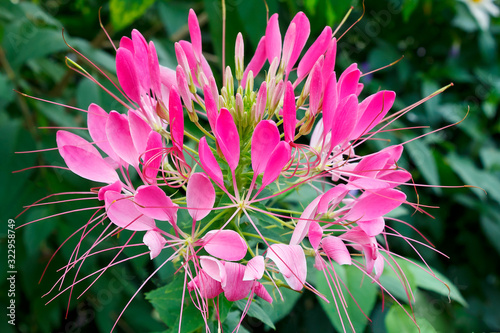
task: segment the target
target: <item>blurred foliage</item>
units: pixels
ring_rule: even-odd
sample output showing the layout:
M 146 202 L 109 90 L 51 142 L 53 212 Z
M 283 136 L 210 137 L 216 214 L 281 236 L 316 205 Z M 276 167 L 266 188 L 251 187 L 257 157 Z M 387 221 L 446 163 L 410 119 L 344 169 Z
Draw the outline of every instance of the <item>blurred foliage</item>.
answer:
M 452 303 L 448 302 L 448 290 L 424 272 L 405 262 L 408 280 L 414 288 L 415 317 L 423 332 L 500 331 L 500 208 L 500 165 L 499 134 L 500 66 L 498 53 L 499 21 L 495 17 L 489 29 L 482 31 L 464 3 L 452 0 L 392 0 L 387 2 L 365 1 L 365 16 L 340 39 L 337 66 L 338 73 L 354 61 L 366 72 L 385 66 L 404 56 L 397 64 L 364 77 L 365 95 L 383 88 L 397 91 L 395 110 L 411 105 L 451 82 L 455 85 L 396 121 L 396 127 L 427 126 L 419 129 L 389 132 L 380 136 L 394 143 L 404 142 L 451 124 L 456 125 L 406 144 L 407 162 L 403 167 L 411 169 L 416 184 L 473 185 L 481 188 L 417 187 L 420 203 L 441 208 L 428 210 L 434 218 L 400 209 L 398 217 L 417 227 L 446 257 L 424 247 L 417 248 L 443 281 L 449 281 Z M 3 226 L 0 231 L 0 255 L 6 259 L 7 220 L 22 212 L 24 206 L 53 193 L 82 191 L 93 185 L 61 169 L 32 169 L 18 173 L 12 171 L 39 165 L 63 166 L 59 153 L 52 150 L 34 154 L 13 154 L 22 151 L 55 147 L 55 131 L 50 126 L 85 127 L 85 116 L 74 110 L 24 97 L 14 91 L 85 109 L 92 101 L 109 110 L 120 106 L 97 86 L 66 67 L 65 56 L 76 61 L 90 73 L 99 78 L 99 72 L 66 45 L 61 34 L 63 26 L 66 42 L 90 59 L 108 75 L 114 79 L 114 50 L 99 25 L 98 8 L 102 6 L 101 18 L 115 45 L 135 27 L 155 42 L 162 65 L 172 66 L 174 62 L 173 41 L 188 37 L 187 16 L 189 8 L 195 8 L 200 18 L 206 54 L 213 68 L 220 70 L 222 47 L 221 5 L 219 0 L 188 1 L 140 0 L 114 1 L 54 0 L 50 1 L 1 1 L 0 6 L 0 83 L 1 183 L 0 196 Z M 75 299 L 92 280 L 74 290 L 67 317 L 68 292 L 46 305 L 51 296 L 40 298 L 58 279 L 57 269 L 66 263 L 77 240 L 71 240 L 56 254 L 40 284 L 38 280 L 54 252 L 90 216 L 84 211 L 47 219 L 18 230 L 16 239 L 17 281 L 17 327 L 13 327 L 1 320 L 1 332 L 66 332 L 109 331 L 119 313 L 149 273 L 162 263 L 161 257 L 151 262 L 145 257 L 111 268 L 79 300 Z M 284 292 L 285 302 L 278 301 L 272 306 L 260 303 L 248 315 L 240 332 L 263 331 L 268 327 L 291 332 L 334 331 L 342 328 L 338 316 L 310 293 Z M 169 313 L 178 310 L 177 281 L 165 286 L 172 278 L 174 267 L 162 268 L 146 287 L 147 299 L 140 293 L 130 305 L 117 329 L 124 332 L 165 331 L 165 323 L 175 328 Z M 361 277 L 349 267 L 338 271 L 349 279 L 353 294 L 363 294 L 361 306 L 372 322 L 356 311 L 352 318 L 358 331 L 391 332 L 417 332 L 415 326 L 402 309 L 385 295 L 383 304 L 380 290 L 367 281 L 358 289 Z M 325 24 L 337 26 L 352 4 L 355 8 L 337 35 L 341 34 L 362 15 L 361 2 L 317 0 L 289 1 L 268 0 L 270 13 L 279 12 L 282 30 L 297 11 L 303 10 L 311 20 L 311 37 L 318 36 Z M 265 30 L 266 9 L 263 1 L 227 0 L 227 63 L 232 66 L 234 57 L 233 44 L 238 31 L 245 36 L 247 62 Z M 69 210 L 93 206 L 80 202 L 34 207 L 16 220 L 18 225 Z M 380 278 L 410 313 L 410 306 L 405 293 L 389 270 Z M 110 263 L 111 255 L 89 257 L 79 275 L 87 275 Z M 226 328 L 239 321 L 241 304 L 223 305 Z M 392 250 L 418 260 L 416 253 L 402 239 L 392 238 Z M 415 230 L 401 224 L 389 226 L 409 237 L 422 239 Z M 0 272 L 0 287 L 6 291 L 6 269 Z M 200 322 L 195 319 L 182 327 L 200 328 Z M 319 290 L 327 289 L 319 275 L 315 280 Z M 170 300 L 162 288 L 170 288 L 175 295 Z M 374 148 L 388 145 L 383 141 L 372 141 Z M 109 240 L 119 245 L 126 241 L 124 237 Z M 413 201 L 417 199 L 410 186 L 407 191 Z M 185 309 L 185 320 L 189 320 L 190 309 Z M 1 293 L 2 305 L 8 296 Z M 49 201 L 62 200 L 53 196 Z

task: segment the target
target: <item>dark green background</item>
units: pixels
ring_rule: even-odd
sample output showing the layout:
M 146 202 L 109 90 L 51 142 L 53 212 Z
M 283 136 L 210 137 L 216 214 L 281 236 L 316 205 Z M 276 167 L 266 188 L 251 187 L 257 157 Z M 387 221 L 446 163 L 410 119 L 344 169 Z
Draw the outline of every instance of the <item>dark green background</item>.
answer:
M 416 183 L 451 185 L 477 185 L 485 190 L 466 188 L 453 189 L 419 188 L 421 203 L 442 207 L 430 210 L 435 219 L 406 210 L 401 218 L 417 226 L 450 260 L 419 247 L 428 262 L 451 281 L 468 303 L 466 307 L 438 293 L 419 290 L 415 313 L 438 332 L 500 331 L 500 268 L 500 167 L 498 102 L 500 98 L 500 73 L 498 52 L 499 20 L 494 18 L 489 30 L 481 31 L 465 5 L 458 1 L 405 0 L 401 1 L 366 1 L 365 17 L 339 41 L 337 73 L 356 61 L 364 72 L 386 65 L 404 56 L 398 64 L 363 79 L 367 92 L 376 92 L 379 88 L 396 90 L 395 111 L 410 105 L 451 82 L 455 85 L 439 96 L 418 107 L 396 124 L 400 127 L 425 125 L 429 128 L 395 132 L 381 135 L 397 143 L 461 120 L 470 106 L 469 116 L 460 124 L 406 145 L 403 165 L 411 170 Z M 56 151 L 33 154 L 13 154 L 18 151 L 55 147 L 55 130 L 37 128 L 45 126 L 85 126 L 85 114 L 22 97 L 13 90 L 86 109 L 92 101 L 109 110 L 120 107 L 95 85 L 65 67 L 64 56 L 72 58 L 93 74 L 97 73 L 63 43 L 61 32 L 64 26 L 67 41 L 106 71 L 114 75 L 114 52 L 99 26 L 98 9 L 102 6 L 101 19 L 117 45 L 120 37 L 136 28 L 156 43 L 161 65 L 175 65 L 174 41 L 187 38 L 187 15 L 189 7 L 195 9 L 201 21 L 205 51 L 215 73 L 220 73 L 221 39 L 220 2 L 215 0 L 195 1 L 70 1 L 66 0 L 11 2 L 0 2 L 0 151 L 1 161 L 0 204 L 1 208 L 0 253 L 5 263 L 7 221 L 22 211 L 22 207 L 50 193 L 87 190 L 91 184 L 80 178 L 62 170 L 40 169 L 11 174 L 15 170 L 37 165 L 64 165 Z M 56 248 L 88 218 L 88 213 L 78 213 L 43 221 L 17 231 L 16 239 L 17 279 L 16 286 L 17 326 L 13 329 L 2 316 L 0 327 L 1 332 L 106 332 L 137 287 L 161 261 L 138 260 L 110 269 L 79 301 L 75 290 L 67 321 L 64 316 L 68 298 L 67 293 L 47 306 L 41 297 L 59 277 L 55 270 L 68 260 L 73 245 L 65 246 L 55 258 L 42 282 L 38 284 L 42 271 Z M 311 43 L 327 24 L 336 27 L 352 4 L 355 8 L 340 34 L 362 14 L 361 2 L 315 0 L 291 1 L 269 0 L 270 13 L 279 12 L 282 31 L 298 10 L 304 11 L 311 21 Z M 265 29 L 265 7 L 263 1 L 227 0 L 227 63 L 233 67 L 235 37 L 240 30 L 244 36 L 247 63 Z M 273 317 L 278 332 L 333 332 L 334 328 L 312 293 L 304 293 L 286 318 Z M 119 332 L 162 331 L 167 329 L 142 293 L 132 303 L 119 325 Z M 416 331 L 387 299 L 383 313 L 380 296 L 369 316 L 374 320 L 364 331 L 387 332 Z M 87 205 L 76 203 L 36 207 L 17 219 L 17 224 Z M 88 274 L 105 265 L 112 257 L 104 255 L 89 259 L 81 274 Z M 150 290 L 163 286 L 172 273 L 167 269 L 160 272 L 145 289 Z M 391 249 L 415 259 L 415 254 L 402 242 L 394 240 Z M 1 304 L 6 304 L 6 270 L 2 268 L 0 275 Z M 248 316 L 244 325 L 250 331 L 263 331 L 266 327 Z M 398 228 L 407 235 L 418 239 L 417 234 L 408 228 Z M 387 143 L 375 141 L 371 147 L 381 147 Z M 423 325 L 422 332 L 431 330 Z M 112 240 L 123 244 L 124 239 Z

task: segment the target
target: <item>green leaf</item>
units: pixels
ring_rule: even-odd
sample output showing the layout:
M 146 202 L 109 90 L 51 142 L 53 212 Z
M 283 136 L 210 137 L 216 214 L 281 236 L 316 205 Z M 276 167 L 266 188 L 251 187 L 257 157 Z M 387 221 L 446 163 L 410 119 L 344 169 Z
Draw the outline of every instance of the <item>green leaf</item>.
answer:
M 368 320 L 362 312 L 369 316 L 376 302 L 378 287 L 357 268 L 353 266 L 341 266 L 334 263 L 333 266 L 337 275 L 343 280 L 356 302 L 342 286 L 343 292 L 347 305 L 347 312 L 356 332 L 363 332 L 367 324 Z M 324 295 L 331 303 L 327 303 L 318 297 L 320 304 L 337 331 L 344 331 L 339 315 L 341 314 L 344 327 L 348 327 L 349 323 L 344 310 L 341 305 L 338 294 L 335 294 L 336 301 L 339 307 L 338 311 L 333 298 L 329 286 L 323 271 L 316 271 L 316 282 L 318 291 Z M 333 290 L 336 291 L 331 280 L 329 282 Z M 330 279 L 328 273 L 326 278 Z
M 409 18 L 416 8 L 418 4 L 419 0 L 404 0 L 402 7 L 403 11 L 402 9 L 403 18 L 405 22 L 408 22 Z
M 448 154 L 446 159 L 451 167 L 466 184 L 469 185 L 477 186 L 485 190 L 490 197 L 500 203 L 500 180 L 490 173 L 477 168 L 469 158 L 463 157 L 453 152 L 453 153 Z M 481 198 L 485 198 L 486 196 L 485 192 L 480 189 L 472 188 L 471 190 Z
M 273 322 L 266 311 L 265 311 L 259 306 L 258 302 L 254 300 L 250 306 L 248 310 L 247 315 L 256 319 L 257 319 L 267 325 L 273 329 L 275 329 L 274 323 Z M 240 300 L 235 302 L 234 302 L 238 308 L 242 311 L 244 311 L 247 301 L 248 300 Z
M 435 185 L 439 184 L 439 176 L 435 159 L 429 146 L 421 139 L 410 142 L 405 147 L 412 160 L 413 163 L 415 163 L 418 169 L 429 184 Z M 441 189 L 437 188 L 433 188 L 436 193 L 441 193 Z M 408 136 L 404 138 L 409 139 Z
M 496 213 L 494 209 L 490 209 L 493 216 L 482 215 L 480 219 L 481 226 L 485 235 L 486 235 L 490 242 L 500 255 L 500 214 Z
M 444 296 L 449 297 L 467 308 L 468 305 L 466 301 L 463 297 L 458 289 L 450 280 L 440 273 L 431 267 L 430 267 L 433 272 L 435 276 L 432 275 L 425 271 L 420 267 L 412 264 L 407 264 L 408 271 L 412 274 L 415 280 L 416 285 L 421 288 L 432 291 Z
M 290 312 L 301 296 L 302 294 L 298 292 L 283 287 L 280 291 L 283 297 L 283 301 L 280 296 L 276 296 L 272 304 L 266 302 L 262 302 L 261 307 L 268 315 L 271 319 L 273 323 L 275 323 L 287 316 Z M 266 288 L 272 296 L 273 289 L 270 285 L 265 285 Z M 278 295 L 277 291 L 275 294 Z
M 110 5 L 111 21 L 113 25 L 116 30 L 120 30 L 126 27 L 144 14 L 148 8 L 154 4 L 155 0 L 111 0 Z
M 408 316 L 412 314 L 410 306 L 404 306 L 408 314 L 397 304 L 394 304 L 390 309 L 385 318 L 385 322 L 386 328 L 388 333 L 418 333 L 422 332 L 429 333 L 435 333 L 436 331 L 432 325 L 425 319 L 420 317 L 416 317 L 416 320 L 420 329 L 417 326 L 413 321 L 414 320 Z

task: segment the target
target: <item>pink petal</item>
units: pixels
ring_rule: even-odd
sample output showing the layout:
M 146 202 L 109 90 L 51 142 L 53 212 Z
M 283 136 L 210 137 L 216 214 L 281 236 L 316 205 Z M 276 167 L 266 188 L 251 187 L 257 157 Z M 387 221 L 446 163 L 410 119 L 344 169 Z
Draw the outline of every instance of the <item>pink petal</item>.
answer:
M 137 205 L 137 210 L 143 214 L 151 218 L 163 221 L 169 221 L 172 225 L 176 225 L 178 205 L 173 203 L 171 199 L 165 193 L 162 189 L 155 185 L 143 185 L 137 189 L 134 200 Z
M 273 300 L 271 296 L 263 285 L 259 282 L 255 282 L 253 288 L 252 288 L 255 294 L 264 300 L 271 304 L 272 304 Z
M 349 140 L 351 134 L 356 125 L 357 121 L 357 115 L 358 101 L 356 95 L 352 94 L 345 99 L 341 101 L 335 113 L 332 125 L 332 136 L 330 144 L 333 146 L 343 143 Z
M 296 108 L 295 97 L 293 87 L 291 82 L 287 80 L 283 104 L 283 128 L 285 135 L 285 142 L 293 142 L 295 134 L 295 128 L 297 120 L 296 119 Z
M 294 44 L 296 40 L 296 33 L 297 35 L 296 27 L 295 23 L 291 23 L 289 26 L 285 35 L 283 46 L 282 63 L 286 66 L 285 71 L 286 75 L 288 75 L 289 71 L 289 64 L 292 54 L 294 48 Z
M 153 183 L 156 183 L 156 177 L 162 162 L 162 158 L 163 144 L 161 135 L 158 132 L 152 131 L 149 134 L 144 155 L 144 161 L 143 172 L 145 179 Z
M 351 138 L 355 139 L 362 135 L 367 133 L 374 127 L 380 123 L 392 106 L 395 100 L 395 93 L 392 91 L 388 91 L 384 90 L 368 97 L 362 102 L 360 103 L 359 108 L 360 117 L 356 128 L 351 135 Z
M 176 75 L 175 70 L 165 67 L 160 65 L 160 71 L 161 89 L 162 95 L 164 100 L 168 100 L 170 91 L 173 86 L 176 86 Z
M 331 40 L 325 55 L 325 60 L 323 66 L 323 81 L 324 83 L 328 82 L 329 79 L 334 70 L 336 59 L 337 47 L 337 43 L 336 38 L 334 38 Z
M 290 25 L 295 24 L 296 28 L 296 33 L 295 40 L 292 53 L 290 58 L 287 64 L 286 72 L 288 73 L 292 69 L 300 55 L 306 43 L 310 33 L 310 24 L 308 19 L 306 15 L 302 12 L 298 12 L 292 20 Z
M 107 191 L 105 194 L 105 205 L 108 218 L 116 225 L 127 230 L 138 231 L 145 231 L 155 229 L 155 223 L 153 219 L 144 215 L 137 210 L 137 206 L 131 199 L 120 193 L 111 191 Z
M 115 152 L 112 148 L 108 141 L 106 133 L 106 124 L 109 114 L 103 109 L 99 106 L 95 104 L 91 104 L 88 109 L 87 118 L 88 129 L 90 134 L 92 138 L 99 148 L 101 148 L 107 155 L 120 164 L 123 164 L 123 162 Z
M 383 217 L 379 217 L 377 218 L 372 220 L 368 220 L 358 221 L 357 223 L 362 230 L 369 236 L 375 236 L 381 233 L 384 229 L 385 225 L 385 221 Z
M 237 261 L 243 259 L 247 251 L 247 245 L 244 239 L 236 232 L 232 230 L 211 230 L 203 238 L 204 249 L 210 254 L 221 259 L 233 261 Z
M 247 263 L 243 280 L 246 281 L 254 280 L 258 280 L 261 279 L 264 273 L 265 268 L 264 257 L 263 257 L 259 255 L 253 258 Z
M 197 16 L 193 9 L 190 9 L 188 19 L 188 24 L 190 35 L 192 45 L 194 53 L 198 60 L 201 60 L 202 56 L 202 43 L 201 32 Z
M 139 81 L 137 77 L 134 58 L 132 53 L 128 49 L 124 48 L 118 48 L 116 55 L 116 68 L 118 80 L 123 90 L 128 97 L 133 101 L 140 104 L 140 90 Z
M 67 131 L 60 130 L 57 131 L 56 140 L 59 150 L 64 146 L 72 146 L 77 147 L 101 158 L 101 155 L 97 149 L 93 145 L 93 144 L 84 139 L 77 135 Z
M 387 162 L 390 155 L 382 151 L 378 152 L 378 153 L 364 157 L 356 166 L 353 170 L 348 182 L 352 182 L 359 179 L 368 178 L 375 178 L 378 173 L 382 171 Z
M 384 172 L 382 176 L 381 174 L 379 178 L 382 181 L 387 181 L 388 187 L 393 187 L 398 186 L 403 183 L 405 183 L 410 180 L 412 176 L 410 175 L 412 174 L 407 171 L 403 170 L 396 170 L 392 171 Z
M 207 116 L 209 123 L 210 127 L 215 134 L 216 119 L 217 121 L 218 111 L 217 105 L 216 103 L 211 92 L 211 89 L 209 85 L 205 85 L 203 88 L 205 105 L 206 109 Z
M 122 184 L 121 181 L 117 181 L 113 183 L 105 186 L 99 189 L 98 194 L 98 200 L 104 200 L 105 196 L 105 193 L 108 191 L 121 192 L 122 188 Z
M 125 36 L 123 36 L 120 40 L 119 47 L 122 48 L 128 49 L 133 55 L 134 52 L 134 48 L 133 43 L 131 39 Z
M 341 75 L 338 81 L 338 85 L 339 101 L 342 101 L 346 97 L 354 93 L 357 97 L 357 92 L 359 80 L 362 73 L 357 69 L 357 65 L 358 64 L 354 63 L 345 70 Z
M 263 177 L 262 182 L 262 186 L 264 187 L 275 181 L 279 176 L 286 165 L 287 165 L 291 158 L 291 149 L 290 145 L 286 142 L 280 141 L 271 154 L 266 166 Z
M 200 263 L 204 271 L 213 279 L 219 282 L 227 280 L 226 279 L 226 274 L 223 262 L 219 261 L 219 260 L 209 256 L 200 256 L 199 259 L 200 259 Z
M 226 280 L 223 279 L 221 284 L 224 291 L 224 294 L 227 299 L 232 302 L 243 299 L 248 296 L 253 284 L 253 281 L 243 281 L 243 278 L 245 270 L 245 266 L 241 264 L 230 262 L 226 262 L 224 266 L 226 273 Z
M 307 265 L 304 252 L 301 246 L 297 245 L 273 244 L 268 248 L 266 258 L 270 258 L 277 266 L 279 270 L 283 275 L 287 283 L 293 290 L 300 291 L 305 283 L 307 274 Z
M 350 265 L 352 262 L 350 254 L 346 246 L 343 241 L 339 238 L 334 236 L 329 236 L 322 239 L 321 243 L 323 250 L 328 257 L 336 262 L 341 265 Z
M 339 101 L 338 97 L 337 88 L 337 83 L 335 73 L 333 73 L 330 77 L 326 86 L 323 99 L 323 122 L 324 130 L 323 134 L 326 136 L 331 129 L 334 117 L 337 107 Z
M 317 210 L 317 214 L 324 214 L 328 211 L 329 207 L 334 207 L 338 205 L 344 198 L 348 191 L 347 187 L 343 184 L 338 184 L 320 196 L 320 199 Z
M 193 173 L 189 179 L 186 192 L 186 198 L 188 210 L 189 213 L 194 220 L 199 221 L 208 215 L 211 211 L 215 202 L 215 190 L 209 178 L 204 173 Z
M 129 110 L 128 115 L 130 130 L 131 135 L 134 146 L 139 154 L 143 154 L 146 149 L 148 137 L 151 131 L 151 127 L 137 112 L 133 110 Z
M 153 230 L 148 230 L 145 234 L 143 238 L 143 241 L 145 245 L 149 247 L 150 253 L 150 259 L 153 259 L 158 256 L 166 243 L 166 239 L 157 231 Z
M 315 116 L 318 112 L 323 96 L 323 85 L 321 69 L 320 64 L 316 63 L 314 66 L 312 71 L 310 75 L 311 77 L 310 87 L 309 104 L 309 108 L 312 116 Z
M 162 99 L 161 80 L 160 67 L 157 54 L 156 49 L 152 40 L 149 44 L 148 59 L 149 70 L 151 83 L 151 88 L 154 93 L 157 97 L 157 98 Z
M 170 126 L 172 138 L 173 145 L 181 152 L 183 148 L 184 130 L 184 122 L 183 107 L 178 93 L 176 88 L 172 87 L 169 97 L 169 114 Z
M 136 150 L 130 133 L 129 124 L 127 117 L 115 111 L 111 111 L 108 119 L 106 123 L 106 132 L 109 143 L 118 156 L 130 165 L 137 167 L 139 162 L 139 155 Z
M 373 193 L 366 192 L 357 199 L 353 207 L 346 216 L 347 219 L 351 221 L 360 220 L 371 220 L 383 216 L 404 203 L 406 199 L 406 195 L 402 192 L 392 189 L 383 189 Z
M 200 163 L 204 170 L 215 182 L 219 184 L 219 186 L 224 187 L 223 175 L 219 165 L 216 159 L 206 141 L 205 136 L 200 139 L 198 151 L 199 155 Z
M 267 24 L 265 38 L 267 59 L 271 64 L 276 57 L 279 61 L 281 57 L 281 53 L 282 43 L 278 20 L 278 14 L 272 15 Z
M 378 256 L 374 263 L 375 277 L 374 275 L 375 280 L 378 280 L 383 272 L 385 263 L 384 258 L 383 256 Z
M 66 145 L 66 146 L 59 147 L 59 151 L 69 169 L 74 173 L 82 177 L 93 181 L 111 184 L 119 180 L 118 174 L 116 172 L 100 155 L 96 155 L 84 149 L 79 147 Z
M 317 221 L 312 221 L 312 222 L 309 227 L 308 236 L 310 243 L 314 250 L 317 250 L 320 244 L 323 234 L 323 230 Z
M 219 295 L 223 290 L 219 281 L 215 280 L 208 275 L 203 269 L 200 269 L 197 276 L 193 280 L 188 283 L 188 289 L 190 292 L 198 288 L 202 297 L 207 299 L 211 299 Z
M 194 83 L 199 86 L 197 79 L 198 65 L 193 48 L 192 44 L 186 41 L 182 40 L 179 43 L 183 50 L 187 58 L 188 62 L 190 68 Z M 201 68 L 203 72 L 207 78 L 213 76 L 211 69 L 207 61 L 203 55 L 201 55 Z
M 332 32 L 331 28 L 327 25 L 322 32 L 311 46 L 306 52 L 299 63 L 297 70 L 297 74 L 299 81 L 306 75 L 307 75 L 321 55 L 325 53 L 329 45 L 332 36 Z
M 233 118 L 231 114 L 226 108 L 222 108 L 216 122 L 216 134 L 217 142 L 231 170 L 234 171 L 238 165 L 240 157 L 240 140 L 237 128 L 234 122 Z
M 292 245 L 298 245 L 303 240 L 307 233 L 310 225 L 315 216 L 319 201 L 321 200 L 321 196 L 318 196 L 306 207 L 299 220 L 294 230 L 290 243 Z
M 270 120 L 262 120 L 256 126 L 252 137 L 251 150 L 252 167 L 255 174 L 261 174 L 265 169 L 272 152 L 280 141 L 280 133 L 274 121 Z
M 261 83 L 261 85 L 258 92 L 255 105 L 255 121 L 259 121 L 260 120 L 264 117 L 267 101 L 267 85 L 265 81 Z
M 137 29 L 133 29 L 132 34 L 132 41 L 134 45 L 134 56 L 136 72 L 137 77 L 143 92 L 149 92 L 150 88 L 150 79 L 148 57 L 148 45 L 146 41 L 142 35 Z
M 252 71 L 254 78 L 259 73 L 263 66 L 266 60 L 267 55 L 266 52 L 266 41 L 265 37 L 262 37 L 258 44 L 257 48 L 252 58 L 249 63 L 246 67 L 243 76 L 242 82 L 241 86 L 245 87 L 247 78 L 249 72 Z

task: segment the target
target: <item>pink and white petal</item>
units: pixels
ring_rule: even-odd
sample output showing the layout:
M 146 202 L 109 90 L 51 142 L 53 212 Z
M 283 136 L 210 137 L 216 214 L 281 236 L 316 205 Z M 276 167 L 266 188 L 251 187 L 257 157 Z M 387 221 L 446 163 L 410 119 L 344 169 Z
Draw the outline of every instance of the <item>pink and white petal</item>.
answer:
M 310 225 L 313 220 L 316 213 L 319 202 L 321 200 L 321 196 L 318 196 L 307 206 L 298 221 L 291 238 L 290 245 L 298 245 L 304 238 L 307 234 Z
M 247 250 L 247 245 L 244 239 L 236 232 L 232 230 L 211 230 L 202 239 L 202 243 L 206 251 L 213 256 L 224 260 L 235 261 L 241 260 L 245 257 Z
M 319 246 L 323 236 L 323 230 L 317 221 L 312 221 L 309 227 L 308 234 L 308 238 L 314 250 L 317 250 Z
M 310 33 L 310 23 L 306 15 L 302 12 L 298 12 L 292 20 L 290 24 L 290 27 L 293 23 L 296 27 L 295 39 L 292 53 L 289 60 L 287 64 L 286 72 L 290 72 L 300 55 L 306 43 Z
M 224 263 L 215 258 L 208 256 L 200 256 L 199 259 L 200 259 L 200 263 L 204 271 L 213 279 L 219 282 L 227 280 L 226 279 L 226 274 L 225 270 Z
M 146 180 L 152 183 L 156 184 L 156 178 L 162 162 L 162 158 L 163 144 L 161 135 L 158 132 L 152 131 L 149 134 L 146 147 L 146 150 L 144 154 L 144 160 L 143 173 Z
M 58 130 L 56 136 L 56 140 L 59 150 L 65 146 L 72 146 L 77 147 L 101 158 L 101 155 L 97 149 L 93 145 L 93 144 L 73 133 L 62 130 Z
M 117 154 L 122 159 L 127 163 L 137 168 L 139 161 L 139 155 L 133 143 L 130 131 L 129 122 L 126 116 L 115 111 L 111 111 L 106 123 L 106 134 L 109 142 L 112 148 Z
M 148 230 L 143 237 L 143 241 L 145 245 L 149 247 L 150 253 L 150 259 L 153 259 L 158 256 L 166 243 L 166 240 L 159 232 L 155 230 Z
M 119 177 L 114 168 L 107 163 L 100 155 L 95 155 L 80 147 L 66 145 L 60 148 L 59 151 L 69 169 L 74 173 L 82 177 L 93 181 L 111 184 L 119 180 Z
M 253 281 L 243 281 L 243 277 L 245 272 L 245 266 L 241 264 L 230 262 L 226 262 L 224 266 L 226 274 L 226 278 L 222 280 L 222 287 L 224 291 L 224 294 L 227 299 L 232 302 L 246 298 L 251 290 L 254 283 Z
M 198 288 L 202 297 L 207 299 L 211 299 L 219 295 L 223 290 L 219 281 L 215 280 L 208 275 L 203 269 L 200 269 L 197 276 L 193 280 L 188 283 L 188 289 L 190 292 Z
M 116 225 L 127 230 L 138 231 L 142 231 L 153 230 L 156 226 L 154 220 L 138 211 L 137 206 L 131 199 L 120 193 L 112 191 L 107 191 L 104 196 L 105 198 L 105 205 L 108 218 Z
M 137 205 L 137 210 L 143 214 L 157 220 L 167 221 L 174 225 L 176 225 L 178 205 L 172 202 L 172 200 L 165 193 L 162 189 L 155 185 L 143 185 L 137 189 L 134 200 Z
M 161 84 L 160 67 L 156 50 L 154 44 L 151 40 L 149 44 L 148 59 L 148 63 L 150 75 L 151 84 L 151 88 L 154 93 L 159 100 L 163 99 L 162 97 Z
M 253 286 L 253 292 L 259 297 L 271 304 L 272 304 L 273 300 L 271 296 L 267 290 L 260 282 L 256 281 Z
M 87 118 L 88 130 L 92 138 L 99 148 L 103 150 L 108 156 L 120 164 L 124 164 L 124 163 L 112 148 L 109 143 L 108 138 L 106 132 L 106 124 L 109 114 L 103 109 L 99 106 L 93 103 L 88 107 Z
M 325 253 L 328 257 L 336 262 L 341 265 L 350 265 L 352 262 L 351 256 L 346 246 L 343 241 L 339 238 L 334 236 L 326 236 L 321 242 L 322 248 Z
M 133 101 L 140 104 L 140 98 L 141 90 L 139 80 L 136 73 L 135 62 L 133 55 L 128 49 L 124 48 L 118 48 L 116 55 L 116 68 L 118 80 L 123 90 L 128 97 Z
M 143 154 L 146 149 L 148 137 L 151 131 L 151 127 L 137 112 L 133 110 L 129 110 L 128 115 L 130 130 L 131 135 L 134 146 L 139 154 Z
M 186 192 L 186 198 L 188 210 L 189 213 L 194 220 L 199 221 L 208 215 L 211 211 L 215 202 L 215 190 L 209 178 L 204 173 L 193 173 L 189 179 Z
M 379 234 L 384 230 L 385 226 L 385 221 L 383 217 L 380 217 L 375 219 L 366 221 L 358 221 L 357 223 L 362 230 L 369 236 L 375 236 Z
M 320 196 L 320 200 L 317 206 L 317 214 L 325 214 L 328 210 L 330 206 L 334 207 L 340 203 L 344 198 L 349 191 L 347 187 L 343 184 L 338 184 Z
M 374 276 L 375 280 L 378 280 L 383 272 L 385 263 L 384 257 L 381 255 L 379 255 L 375 260 L 374 264 L 374 268 L 375 274 Z
M 257 280 L 261 279 L 264 273 L 265 267 L 264 257 L 259 255 L 254 257 L 247 263 L 244 276 L 243 279 L 244 281 Z
M 176 87 L 172 87 L 170 91 L 169 98 L 169 115 L 170 127 L 172 138 L 173 145 L 181 152 L 183 148 L 184 130 L 184 119 L 183 108 L 182 103 Z
M 283 275 L 288 285 L 294 290 L 299 291 L 302 289 L 307 277 L 307 265 L 304 252 L 301 246 L 297 245 L 273 244 L 268 248 L 266 257 L 272 260 L 277 266 L 279 270 Z

